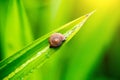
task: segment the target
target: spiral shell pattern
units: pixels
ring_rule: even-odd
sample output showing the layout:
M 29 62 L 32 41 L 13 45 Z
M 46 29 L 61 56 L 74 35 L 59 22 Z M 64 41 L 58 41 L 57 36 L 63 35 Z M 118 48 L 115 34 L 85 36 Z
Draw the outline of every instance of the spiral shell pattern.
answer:
M 65 36 L 60 33 L 55 33 L 51 35 L 49 39 L 50 47 L 59 47 L 63 42 L 64 40 L 65 42 Z

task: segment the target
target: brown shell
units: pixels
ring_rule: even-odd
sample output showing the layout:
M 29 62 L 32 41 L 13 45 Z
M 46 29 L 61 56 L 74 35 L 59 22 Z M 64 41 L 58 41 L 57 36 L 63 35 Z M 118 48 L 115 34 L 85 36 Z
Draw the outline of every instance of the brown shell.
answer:
M 51 35 L 49 39 L 50 47 L 59 47 L 63 42 L 64 40 L 65 42 L 65 36 L 60 33 L 55 33 Z

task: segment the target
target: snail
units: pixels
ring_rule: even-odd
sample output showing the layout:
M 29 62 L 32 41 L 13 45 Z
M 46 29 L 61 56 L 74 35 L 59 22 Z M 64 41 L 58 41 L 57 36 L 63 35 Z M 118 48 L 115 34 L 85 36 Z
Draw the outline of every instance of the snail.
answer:
M 49 39 L 50 47 L 50 48 L 54 47 L 55 48 L 61 46 L 62 44 L 65 40 L 65 36 L 63 34 L 59 33 L 55 33 L 51 35 Z

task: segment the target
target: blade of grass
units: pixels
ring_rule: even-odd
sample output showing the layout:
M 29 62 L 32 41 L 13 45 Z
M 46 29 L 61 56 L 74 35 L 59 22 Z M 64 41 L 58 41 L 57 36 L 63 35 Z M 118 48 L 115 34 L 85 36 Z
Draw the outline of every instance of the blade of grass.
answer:
M 5 26 L 4 28 L 5 24 L 7 11 L 7 6 L 8 8 L 7 3 L 8 5 L 7 1 L 3 0 L 0 0 L 0 60 L 4 59 L 3 58 L 3 54 L 1 53 L 4 53 L 3 48 L 4 43 L 3 45 L 4 39 L 3 40 L 4 37 L 4 33 L 3 35 L 4 31 Z
M 8 16 L 4 18 L 6 18 L 6 21 L 4 23 L 4 27 L 3 31 L 4 29 L 3 36 L 4 34 L 3 41 L 3 45 L 4 55 L 3 57 L 5 58 L 11 55 L 22 48 L 27 44 L 33 40 L 32 37 L 30 30 L 30 26 L 27 20 L 27 17 L 25 13 L 24 8 L 21 1 L 19 0 L 12 0 L 8 1 L 8 7 L 6 16 Z
M 74 8 L 73 6 L 74 0 L 67 1 L 65 0 L 51 0 L 51 4 L 50 13 L 51 11 L 50 23 L 51 27 L 47 28 L 50 30 L 54 29 L 58 27 L 63 24 L 64 24 L 69 21 L 70 21 L 72 17 L 71 14 L 71 13 Z
M 81 27 L 85 22 L 88 18 L 93 12 L 92 12 L 79 18 L 59 28 L 49 33 L 44 36 L 43 36 L 21 50 L 14 55 L 6 59 L 0 63 L 0 79 L 16 79 L 21 78 L 29 73 L 35 69 L 36 69 L 40 66 L 48 59 L 49 59 L 50 56 L 60 48 L 49 48 L 49 46 L 48 39 L 51 34 L 57 32 L 59 32 L 63 34 L 67 37 L 65 42 L 64 42 L 63 46 L 78 32 Z

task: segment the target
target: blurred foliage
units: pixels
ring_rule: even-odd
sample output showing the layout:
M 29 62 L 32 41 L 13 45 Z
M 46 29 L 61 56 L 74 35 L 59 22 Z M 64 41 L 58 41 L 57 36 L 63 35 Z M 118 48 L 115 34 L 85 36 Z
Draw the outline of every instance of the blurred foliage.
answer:
M 119 80 L 120 78 L 120 44 L 120 12 L 119 8 L 120 2 L 119 0 L 20 0 L 8 0 L 10 1 L 4 0 L 0 0 L 0 59 L 3 59 L 11 55 L 15 52 L 20 50 L 30 42 L 36 39 L 58 27 L 82 15 L 92 11 L 92 10 L 96 9 L 96 13 L 88 20 L 79 32 L 62 50 L 58 52 L 46 63 L 39 69 L 25 78 L 25 79 L 38 80 Z
M 32 35 L 30 31 L 30 27 L 28 22 L 27 21 L 26 15 L 24 11 L 23 5 L 22 5 L 21 1 L 17 0 L 19 1 L 15 0 L 10 0 L 12 1 L 9 1 L 7 10 L 5 12 L 4 9 L 3 10 L 4 12 L 2 12 L 3 14 L 1 19 L 4 19 L 4 22 L 2 23 L 3 25 L 1 27 L 1 32 L 2 30 L 1 35 L 2 33 L 1 38 L 2 36 L 1 40 L 2 38 L 1 42 L 3 50 L 3 54 L 4 53 L 3 55 L 2 53 L 3 57 L 7 57 L 11 55 L 17 51 L 22 48 L 27 44 L 32 41 Z M 3 6 L 5 5 L 1 6 L 4 8 Z

